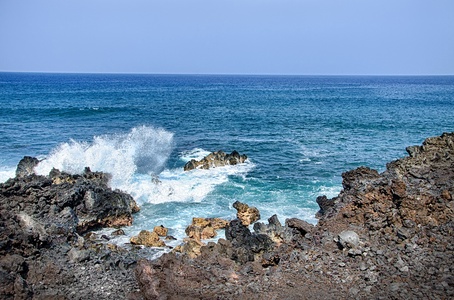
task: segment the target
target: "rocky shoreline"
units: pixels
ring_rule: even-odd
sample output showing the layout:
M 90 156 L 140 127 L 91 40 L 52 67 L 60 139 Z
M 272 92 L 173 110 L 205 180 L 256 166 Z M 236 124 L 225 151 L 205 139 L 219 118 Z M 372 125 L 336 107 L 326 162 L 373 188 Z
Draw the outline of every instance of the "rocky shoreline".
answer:
M 315 226 L 298 219 L 288 219 L 283 223 L 274 215 L 267 223 L 259 222 L 259 211 L 242 203 L 236 203 L 237 218 L 225 224 L 225 238 L 204 245 L 202 237 L 212 234 L 214 221 L 200 219 L 194 220 L 185 244 L 153 261 L 142 259 L 136 250 L 126 251 L 108 243 L 90 237 L 90 229 L 104 226 L 121 226 L 129 221 L 137 207 L 131 197 L 107 187 L 107 175 L 88 170 L 82 175 L 62 174 L 56 170 L 46 177 L 34 175 L 27 166 L 36 162 L 28 159 L 23 167 L 18 167 L 18 176 L 0 185 L 0 238 L 0 297 L 8 299 L 265 299 L 306 299 L 448 299 L 454 297 L 454 133 L 445 133 L 441 136 L 426 139 L 422 146 L 407 147 L 409 156 L 389 163 L 383 173 L 364 167 L 343 173 L 343 191 L 332 200 L 320 195 L 317 199 L 320 209 L 317 215 L 319 222 Z M 113 204 L 106 200 L 114 198 Z

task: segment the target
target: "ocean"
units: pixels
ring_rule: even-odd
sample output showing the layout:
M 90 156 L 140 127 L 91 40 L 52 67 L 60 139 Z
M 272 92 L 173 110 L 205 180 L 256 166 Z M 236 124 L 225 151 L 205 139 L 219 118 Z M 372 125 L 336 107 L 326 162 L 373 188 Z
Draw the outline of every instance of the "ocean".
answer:
M 237 200 L 259 208 L 264 221 L 275 213 L 283 223 L 286 218 L 295 217 L 315 224 L 318 207 L 315 200 L 318 195 L 335 196 L 342 190 L 341 173 L 364 165 L 384 172 L 387 162 L 405 156 L 407 146 L 421 144 L 425 138 L 454 130 L 454 76 L 300 76 L 81 74 L 0 73 L 0 182 L 13 176 L 18 161 L 25 155 L 38 157 L 42 161 L 35 170 L 40 174 L 47 174 L 54 167 L 66 172 L 79 173 L 87 166 L 94 170 L 112 173 L 111 187 L 130 193 L 141 207 L 131 227 L 124 228 L 126 235 L 114 241 L 122 245 L 142 229 L 152 230 L 154 226 L 162 225 L 170 229 L 170 234 L 178 239 L 169 245 L 180 244 L 193 217 L 217 217 L 233 219 L 237 211 L 231 206 Z M 206 170 L 183 171 L 184 164 L 192 158 L 199 159 L 211 152 L 220 150 L 230 153 L 233 149 L 249 157 L 245 164 Z M 153 251 L 157 255 L 166 249 Z

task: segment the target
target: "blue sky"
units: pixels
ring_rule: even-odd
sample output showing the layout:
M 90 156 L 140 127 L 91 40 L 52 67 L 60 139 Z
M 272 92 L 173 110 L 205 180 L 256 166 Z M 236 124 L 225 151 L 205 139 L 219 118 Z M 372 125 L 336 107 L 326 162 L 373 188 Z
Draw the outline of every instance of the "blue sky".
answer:
M 142 73 L 199 74 L 304 74 L 308 75 L 357 74 L 397 75 L 454 74 L 454 0 L 448 0 L 210 0 L 0 0 L 0 71 Z

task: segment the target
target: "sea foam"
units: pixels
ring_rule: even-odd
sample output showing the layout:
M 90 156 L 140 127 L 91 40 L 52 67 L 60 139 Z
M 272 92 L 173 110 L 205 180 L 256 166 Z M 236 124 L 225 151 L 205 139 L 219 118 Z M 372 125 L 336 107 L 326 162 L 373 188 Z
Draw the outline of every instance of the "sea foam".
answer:
M 141 126 L 132 129 L 130 133 L 100 136 L 95 136 L 92 142 L 83 142 L 72 140 L 59 146 L 51 152 L 49 156 L 39 163 L 35 170 L 38 174 L 47 175 L 52 168 L 75 174 L 83 172 L 84 168 L 88 167 L 93 171 L 100 171 L 112 174 L 111 186 L 114 188 L 124 189 L 133 179 L 135 174 L 158 174 L 163 170 L 171 152 L 173 147 L 173 133 L 164 130 L 146 126 Z
M 182 167 L 170 169 L 165 168 L 168 159 L 172 151 L 174 142 L 172 133 L 165 130 L 144 126 L 132 128 L 129 133 L 94 137 L 93 142 L 81 142 L 72 140 L 59 146 L 51 152 L 49 156 L 41 161 L 35 170 L 38 174 L 47 175 L 54 168 L 74 174 L 81 174 L 87 166 L 93 171 L 100 171 L 112 174 L 110 186 L 115 189 L 119 189 L 132 195 L 135 200 L 141 205 L 146 203 L 155 204 L 170 202 L 201 202 L 216 186 L 228 181 L 228 177 L 232 175 L 245 175 L 254 165 L 250 162 L 236 166 L 228 166 L 206 170 L 198 169 L 187 172 L 183 171 L 183 164 L 192 159 L 200 159 L 211 152 L 200 148 L 191 149 L 180 153 L 178 157 Z

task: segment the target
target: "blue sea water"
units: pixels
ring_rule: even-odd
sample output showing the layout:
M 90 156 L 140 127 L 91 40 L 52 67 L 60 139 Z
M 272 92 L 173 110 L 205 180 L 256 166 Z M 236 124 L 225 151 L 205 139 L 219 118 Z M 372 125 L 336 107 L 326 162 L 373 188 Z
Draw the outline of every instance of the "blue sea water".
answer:
M 341 189 L 341 173 L 363 165 L 383 171 L 387 162 L 406 155 L 405 146 L 419 144 L 427 137 L 454 131 L 454 76 L 412 77 L 396 76 L 277 76 L 74 74 L 0 73 L 0 182 L 14 175 L 15 165 L 25 154 L 43 159 L 35 171 L 45 175 L 54 167 L 70 172 L 81 172 L 85 166 L 113 174 L 111 186 L 132 194 L 142 208 L 131 227 L 126 228 L 127 235 L 132 236 L 142 229 L 163 225 L 171 229 L 170 233 L 182 241 L 185 229 L 193 217 L 221 217 L 231 219 L 236 215 L 232 205 L 236 200 L 258 207 L 264 220 L 276 212 L 282 222 L 290 216 L 316 223 L 315 214 L 318 209 L 315 199 L 320 195 L 335 196 Z M 200 158 L 217 149 L 229 152 L 236 150 L 250 158 L 244 165 L 183 172 L 183 165 L 192 158 Z

